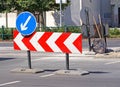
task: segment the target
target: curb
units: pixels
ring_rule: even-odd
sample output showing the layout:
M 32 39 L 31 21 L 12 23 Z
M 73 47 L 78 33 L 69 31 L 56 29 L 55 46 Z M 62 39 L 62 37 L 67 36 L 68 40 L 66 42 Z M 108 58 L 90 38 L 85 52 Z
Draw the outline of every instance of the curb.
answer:
M 16 73 L 30 73 L 32 74 L 41 73 L 45 71 L 41 69 L 42 70 L 38 69 L 31 69 L 21 68 L 18 68 L 11 70 L 11 72 Z
M 95 57 L 96 58 L 120 58 L 120 52 L 109 52 L 111 53 L 100 54 L 96 54 Z
M 114 47 L 110 48 L 109 46 L 108 53 L 100 54 L 96 54 L 96 53 L 92 51 L 88 51 L 85 49 L 83 49 L 83 53 L 81 54 L 70 54 L 70 57 L 87 57 L 100 58 L 100 57 L 103 58 L 120 58 L 120 47 Z M 6 51 L 15 52 L 13 51 L 18 52 L 14 50 L 13 47 L 0 47 L 0 51 Z M 58 56 L 63 56 L 65 55 L 61 55 L 61 54 Z M 14 54 L 17 55 L 19 54 Z M 24 52 L 23 50 L 22 52 Z M 1 53 L 1 55 L 2 55 L 2 54 Z

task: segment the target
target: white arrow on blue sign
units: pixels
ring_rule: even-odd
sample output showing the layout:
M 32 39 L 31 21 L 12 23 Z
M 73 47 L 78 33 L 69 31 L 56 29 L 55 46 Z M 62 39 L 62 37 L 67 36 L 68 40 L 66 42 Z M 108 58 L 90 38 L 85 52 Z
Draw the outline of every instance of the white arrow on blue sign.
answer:
M 23 12 L 19 14 L 16 20 L 16 27 L 19 32 L 23 35 L 25 36 L 26 35 L 31 35 L 35 30 L 37 26 L 36 18 L 35 18 L 33 14 L 27 11 L 25 12 Z

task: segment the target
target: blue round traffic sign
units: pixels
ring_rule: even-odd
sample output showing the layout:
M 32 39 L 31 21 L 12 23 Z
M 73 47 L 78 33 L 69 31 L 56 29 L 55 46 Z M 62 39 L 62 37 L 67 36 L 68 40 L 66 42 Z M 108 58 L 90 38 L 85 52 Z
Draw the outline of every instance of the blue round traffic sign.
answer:
M 35 18 L 33 14 L 27 11 L 25 12 L 23 12 L 19 14 L 16 20 L 16 27 L 19 32 L 23 35 L 25 36 L 26 35 L 31 35 L 35 30 L 37 26 L 36 18 Z

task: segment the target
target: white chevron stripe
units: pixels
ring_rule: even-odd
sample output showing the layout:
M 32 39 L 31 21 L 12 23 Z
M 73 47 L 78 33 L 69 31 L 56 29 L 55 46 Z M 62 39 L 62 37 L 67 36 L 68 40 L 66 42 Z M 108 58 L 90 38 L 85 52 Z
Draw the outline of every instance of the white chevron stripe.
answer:
M 80 53 L 78 49 L 74 46 L 73 42 L 78 38 L 80 34 L 78 34 L 72 33 L 65 41 L 64 43 L 69 50 L 73 53 Z
M 62 33 L 53 33 L 46 42 L 54 52 L 62 52 L 59 47 L 55 44 L 55 41 L 59 38 Z
M 24 44 L 22 41 L 22 40 L 24 37 L 19 33 L 14 40 L 14 42 L 18 45 L 21 50 L 28 50 L 28 49 Z
M 31 43 L 37 51 L 41 51 L 45 52 L 45 51 L 42 47 L 38 42 L 38 41 L 42 36 L 44 33 L 45 32 L 36 32 L 34 36 L 32 37 L 30 41 Z

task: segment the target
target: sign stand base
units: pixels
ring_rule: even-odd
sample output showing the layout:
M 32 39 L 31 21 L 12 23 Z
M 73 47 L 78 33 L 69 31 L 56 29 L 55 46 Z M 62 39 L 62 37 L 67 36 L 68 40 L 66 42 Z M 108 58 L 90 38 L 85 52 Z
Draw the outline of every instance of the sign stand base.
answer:
M 84 75 L 88 75 L 90 73 L 87 71 L 82 70 L 78 69 L 80 70 L 59 70 L 55 72 L 54 73 L 54 74 L 59 75 L 82 75 L 80 76 Z
M 41 69 L 42 70 L 38 69 L 33 69 L 21 68 L 18 68 L 11 70 L 11 72 L 16 73 L 32 73 L 30 74 L 41 73 L 45 71 Z
M 32 74 L 37 73 L 41 73 L 45 71 L 41 69 L 42 70 L 38 69 L 32 69 L 31 58 L 31 52 L 29 51 L 27 51 L 28 59 L 28 68 L 18 68 L 11 70 L 11 72 L 18 73 L 34 73 Z

